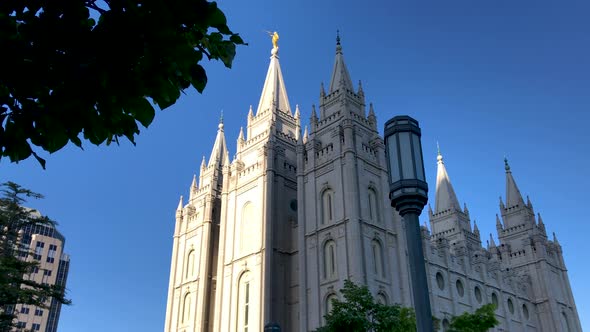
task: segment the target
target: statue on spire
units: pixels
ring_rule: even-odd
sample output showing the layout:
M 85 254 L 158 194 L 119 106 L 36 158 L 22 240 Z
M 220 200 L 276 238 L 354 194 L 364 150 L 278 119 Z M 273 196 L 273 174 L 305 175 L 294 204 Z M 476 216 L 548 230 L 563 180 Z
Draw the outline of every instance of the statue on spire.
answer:
M 274 49 L 278 49 L 278 44 L 279 36 L 277 32 L 277 31 L 272 32 L 270 31 L 266 31 L 271 38 L 272 38 L 273 48 Z

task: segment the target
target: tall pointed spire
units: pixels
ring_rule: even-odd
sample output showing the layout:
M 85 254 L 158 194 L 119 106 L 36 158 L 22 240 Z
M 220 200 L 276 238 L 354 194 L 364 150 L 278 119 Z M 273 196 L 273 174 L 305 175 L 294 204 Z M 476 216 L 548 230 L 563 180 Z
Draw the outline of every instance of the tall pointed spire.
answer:
M 292 115 L 291 111 L 279 61 L 278 53 L 279 47 L 273 44 L 274 46 L 271 52 L 270 63 L 263 88 L 257 111 L 257 116 L 262 111 L 269 109 L 274 109 L 275 107 L 281 111 Z
M 496 245 L 491 233 L 490 232 L 490 237 L 489 244 L 490 248 L 496 247 Z
M 460 206 L 452 185 L 444 164 L 442 155 L 441 155 L 439 150 L 437 158 L 438 162 L 437 171 L 436 190 L 435 201 L 435 213 L 439 213 L 446 210 L 452 209 L 456 210 L 460 210 Z
M 333 71 L 329 88 L 329 93 L 333 93 L 334 91 L 339 90 L 343 91 L 346 90 L 354 92 L 353 84 L 351 79 L 347 68 L 345 64 L 343 55 L 342 51 L 342 47 L 340 43 L 340 36 L 338 31 L 337 33 L 336 56 Z
M 513 207 L 517 205 L 524 206 L 524 201 L 520 192 L 512 175 L 510 167 L 506 158 L 504 158 L 506 175 L 506 207 L 509 208 Z
M 214 165 L 218 165 L 222 164 L 227 153 L 227 148 L 224 134 L 223 115 L 221 115 L 216 139 L 209 160 L 208 166 Z

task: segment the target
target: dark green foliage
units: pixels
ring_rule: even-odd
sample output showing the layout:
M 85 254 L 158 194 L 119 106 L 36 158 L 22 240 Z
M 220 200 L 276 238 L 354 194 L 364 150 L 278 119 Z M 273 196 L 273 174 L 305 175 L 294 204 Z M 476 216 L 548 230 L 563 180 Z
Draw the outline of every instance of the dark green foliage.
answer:
M 318 332 L 411 332 L 416 331 L 416 317 L 413 309 L 396 305 L 388 305 L 377 303 L 366 286 L 358 286 L 349 280 L 345 280 L 344 287 L 341 291 L 345 301 L 333 300 L 332 311 L 325 316 L 326 324 L 315 331 Z M 494 312 L 495 308 L 491 303 L 480 308 L 473 313 L 465 313 L 452 319 L 449 332 L 484 332 L 498 324 Z M 437 332 L 440 321 L 433 316 L 433 325 Z
M 23 188 L 12 182 L 8 182 L 1 185 L 2 198 L 0 198 L 0 331 L 10 331 L 14 327 L 16 315 L 9 310 L 17 303 L 46 308 L 52 297 L 64 304 L 70 304 L 69 300 L 65 299 L 65 290 L 57 286 L 39 283 L 25 278 L 25 274 L 29 274 L 39 264 L 32 260 L 32 254 L 24 249 L 20 242 L 19 230 L 27 226 L 36 224 L 53 225 L 53 221 L 46 217 L 40 217 L 28 209 L 22 207 L 27 198 L 40 199 L 41 195 Z
M 70 142 L 82 148 L 82 138 L 96 145 L 115 141 L 124 136 L 133 143 L 135 135 L 139 133 L 138 123 L 146 127 L 152 122 L 155 112 L 152 102 L 162 110 L 175 103 L 183 90 L 192 87 L 202 93 L 207 81 L 205 70 L 199 63 L 204 56 L 211 60 L 221 60 L 226 67 L 230 68 L 238 45 L 244 45 L 243 39 L 228 28 L 225 16 L 216 3 L 203 0 L 128 0 L 124 1 L 68 0 L 1 0 L 0 7 L 0 157 L 8 157 L 13 163 L 34 156 L 44 168 L 45 163 L 32 148 L 36 146 L 50 153 L 56 152 Z M 89 16 L 91 10 L 100 14 L 97 22 Z
M 375 302 L 371 294 L 366 286 L 358 286 L 348 280 L 345 280 L 344 287 L 341 291 L 345 301 L 333 300 L 333 310 L 325 316 L 326 324 L 315 332 L 359 332 L 372 331 L 379 332 L 383 331 L 394 332 L 416 331 L 416 324 L 414 311 L 410 308 L 402 307 L 398 305 L 389 306 Z
M 485 332 L 497 325 L 499 321 L 496 319 L 495 312 L 496 306 L 490 303 L 483 306 L 471 314 L 466 312 L 459 316 L 454 317 L 451 321 L 449 332 Z

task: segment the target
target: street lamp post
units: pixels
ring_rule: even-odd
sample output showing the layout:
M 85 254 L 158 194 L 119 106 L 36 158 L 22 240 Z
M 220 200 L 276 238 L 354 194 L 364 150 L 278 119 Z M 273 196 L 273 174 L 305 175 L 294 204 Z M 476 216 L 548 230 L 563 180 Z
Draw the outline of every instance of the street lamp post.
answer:
M 425 180 L 421 142 L 421 132 L 418 121 L 408 116 L 397 116 L 386 122 L 384 131 L 389 177 L 390 194 L 391 206 L 395 208 L 404 219 L 412 287 L 418 332 L 433 332 L 432 318 L 423 250 L 418 217 L 427 201 L 428 186 Z

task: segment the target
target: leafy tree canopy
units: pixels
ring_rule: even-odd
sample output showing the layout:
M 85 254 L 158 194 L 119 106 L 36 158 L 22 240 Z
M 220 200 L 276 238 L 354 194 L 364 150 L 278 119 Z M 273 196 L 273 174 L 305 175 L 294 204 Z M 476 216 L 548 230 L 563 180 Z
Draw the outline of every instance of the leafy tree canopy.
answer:
M 332 310 L 325 317 L 326 322 L 325 326 L 319 328 L 315 332 L 363 332 L 367 331 L 376 332 L 411 332 L 416 331 L 416 320 L 414 310 L 400 305 L 388 305 L 376 302 L 366 286 L 358 286 L 349 280 L 345 280 L 343 289 L 341 291 L 344 301 L 336 299 L 332 300 Z M 484 332 L 498 324 L 494 313 L 495 307 L 492 303 L 478 309 L 473 313 L 466 313 L 452 318 L 449 332 Z M 439 320 L 433 317 L 433 325 L 438 331 Z
M 483 306 L 478 309 L 473 313 L 466 312 L 459 316 L 453 317 L 451 321 L 449 332 L 483 332 L 487 331 L 495 326 L 499 323 L 494 313 L 496 308 L 494 304 L 490 303 Z
M 33 259 L 33 254 L 23 242 L 21 230 L 28 226 L 41 224 L 53 227 L 55 223 L 48 218 L 40 216 L 36 211 L 22 207 L 28 198 L 40 199 L 42 195 L 35 193 L 12 182 L 0 184 L 2 197 L 0 199 L 0 331 L 10 331 L 15 328 L 17 315 L 14 311 L 16 304 L 25 304 L 47 309 L 52 297 L 64 305 L 71 302 L 65 298 L 65 290 L 60 286 L 37 282 L 28 276 L 38 266 L 38 262 Z
M 33 155 L 45 168 L 45 162 L 33 148 L 38 147 L 50 153 L 56 152 L 70 142 L 82 148 L 82 138 L 96 145 L 115 141 L 124 136 L 133 143 L 135 135 L 139 134 L 138 124 L 148 127 L 155 116 L 154 103 L 162 110 L 175 103 L 183 90 L 192 86 L 201 93 L 207 82 L 206 72 L 199 63 L 205 57 L 210 60 L 221 60 L 226 67 L 230 68 L 236 52 L 236 46 L 245 44 L 241 37 L 229 29 L 225 16 L 216 3 L 202 0 L 1 0 L 0 5 L 0 100 L 0 158 L 7 157 L 13 162 L 24 160 Z M 91 17 L 91 11 L 100 16 L 97 22 Z

